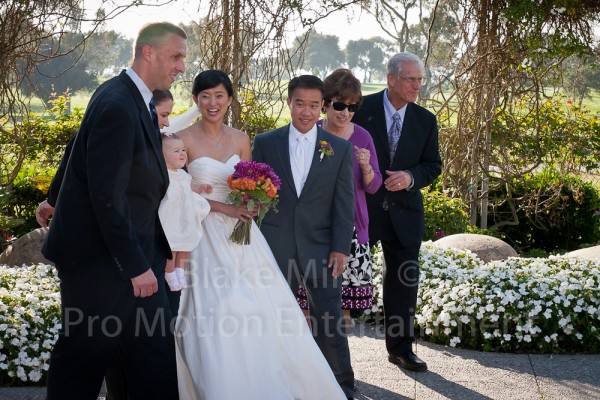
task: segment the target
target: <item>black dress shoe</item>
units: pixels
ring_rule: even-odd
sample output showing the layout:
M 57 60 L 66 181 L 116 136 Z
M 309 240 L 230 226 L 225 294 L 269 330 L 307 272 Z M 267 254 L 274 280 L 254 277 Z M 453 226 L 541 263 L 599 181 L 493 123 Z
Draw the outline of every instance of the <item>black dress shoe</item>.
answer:
M 408 370 L 419 372 L 425 371 L 428 369 L 426 363 L 420 359 L 412 352 L 407 352 L 396 355 L 388 355 L 388 360 L 392 363 Z

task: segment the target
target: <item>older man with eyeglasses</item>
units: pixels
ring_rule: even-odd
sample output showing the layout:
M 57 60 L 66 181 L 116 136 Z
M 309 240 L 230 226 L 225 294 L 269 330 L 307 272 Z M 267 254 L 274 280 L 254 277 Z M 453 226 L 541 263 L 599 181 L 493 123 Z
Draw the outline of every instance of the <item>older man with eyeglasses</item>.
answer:
M 393 56 L 387 63 L 387 88 L 380 92 L 365 96 L 362 105 L 351 120 L 363 127 L 372 135 L 380 168 L 383 173 L 384 183 L 375 194 L 366 196 L 369 215 L 369 237 L 372 245 L 381 240 L 385 263 L 383 289 L 385 335 L 389 361 L 403 368 L 414 371 L 427 371 L 427 364 L 416 356 L 413 350 L 414 336 L 414 318 L 416 306 L 419 276 L 419 251 L 424 232 L 424 208 L 420 189 L 430 185 L 441 172 L 442 161 L 439 153 L 437 119 L 434 114 L 415 103 L 424 82 L 424 66 L 419 57 L 406 51 Z

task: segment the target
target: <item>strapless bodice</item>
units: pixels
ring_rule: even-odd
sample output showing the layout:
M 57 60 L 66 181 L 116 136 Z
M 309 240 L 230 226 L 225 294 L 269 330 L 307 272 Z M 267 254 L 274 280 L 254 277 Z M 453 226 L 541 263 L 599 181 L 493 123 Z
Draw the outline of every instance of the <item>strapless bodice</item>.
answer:
M 227 184 L 227 178 L 234 172 L 234 167 L 240 160 L 239 155 L 233 154 L 228 160 L 224 162 L 208 157 L 199 157 L 188 164 L 188 172 L 192 177 L 192 183 L 199 185 L 211 185 L 212 189 L 212 193 L 202 193 L 202 196 L 208 199 L 223 202 L 229 202 L 227 198 L 231 190 Z

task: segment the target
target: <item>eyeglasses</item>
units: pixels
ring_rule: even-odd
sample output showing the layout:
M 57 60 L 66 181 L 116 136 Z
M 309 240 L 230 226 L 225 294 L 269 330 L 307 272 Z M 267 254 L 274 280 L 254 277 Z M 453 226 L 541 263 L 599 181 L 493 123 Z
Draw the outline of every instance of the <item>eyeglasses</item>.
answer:
M 359 109 L 359 104 L 347 104 L 343 102 L 342 102 L 337 101 L 332 103 L 334 110 L 338 111 L 342 111 L 346 109 L 347 107 L 349 112 L 355 112 Z
M 399 75 L 399 77 L 409 82 L 414 85 L 415 84 L 424 85 L 426 82 L 426 78 L 422 77 L 419 78 L 413 77 L 410 78 Z

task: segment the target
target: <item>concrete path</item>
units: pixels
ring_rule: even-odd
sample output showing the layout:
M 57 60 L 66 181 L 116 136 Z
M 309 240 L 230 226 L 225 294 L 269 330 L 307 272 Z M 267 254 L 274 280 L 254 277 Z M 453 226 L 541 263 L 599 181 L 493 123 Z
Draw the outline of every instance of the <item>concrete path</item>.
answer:
M 421 373 L 405 371 L 388 362 L 382 332 L 369 324 L 355 326 L 349 340 L 357 385 L 356 400 L 386 400 L 405 399 L 434 400 L 438 399 L 477 400 L 497 399 L 502 400 L 518 399 L 529 400 L 567 400 L 600 399 L 600 355 L 562 355 L 556 356 L 517 354 L 488 353 L 451 348 L 421 341 L 417 343 L 416 354 L 429 364 L 429 371 Z M 44 388 L 0 388 L 0 400 L 44 400 Z M 252 400 L 281 400 L 277 399 L 247 399 Z M 328 400 L 324 399 L 302 399 L 307 400 Z
M 358 387 L 356 399 L 372 400 L 411 399 L 479 399 L 519 399 L 530 400 L 600 399 L 600 355 L 561 355 L 557 356 L 497 353 L 488 353 L 447 347 L 421 341 L 417 343 L 416 354 L 428 363 L 429 371 L 420 373 L 406 371 L 388 362 L 382 332 L 369 325 L 355 326 L 350 341 L 352 360 Z

